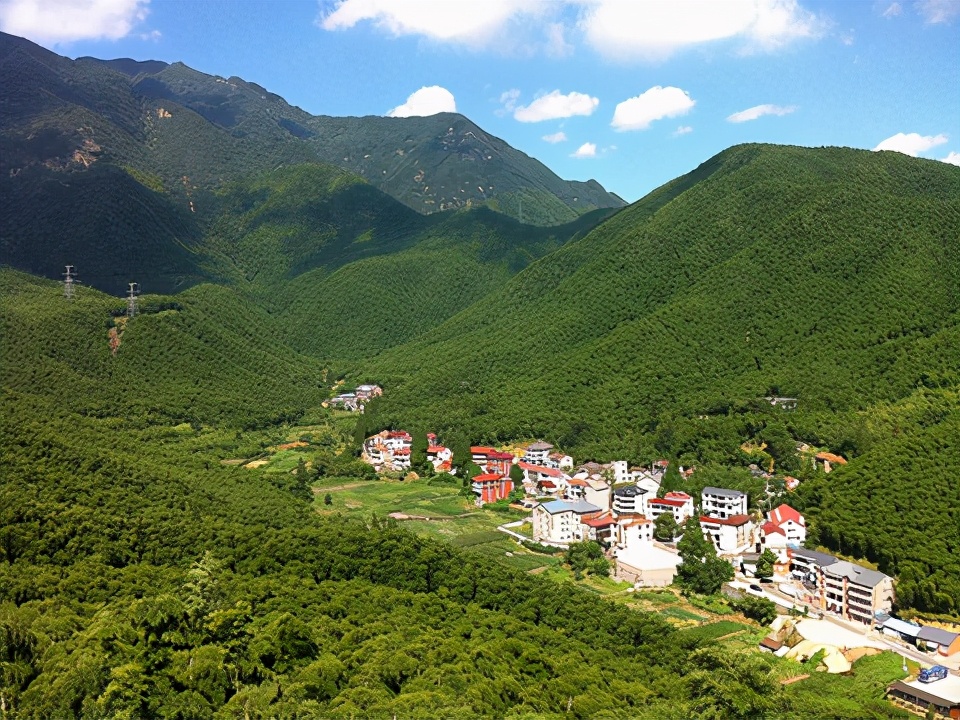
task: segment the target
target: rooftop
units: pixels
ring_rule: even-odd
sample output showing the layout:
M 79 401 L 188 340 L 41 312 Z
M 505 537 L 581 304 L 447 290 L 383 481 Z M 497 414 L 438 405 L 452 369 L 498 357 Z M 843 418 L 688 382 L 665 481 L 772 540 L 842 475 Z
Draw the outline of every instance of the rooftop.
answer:
M 844 577 L 849 581 L 864 586 L 871 587 L 875 587 L 889 577 L 878 571 L 868 569 L 847 561 L 839 560 L 838 561 L 823 568 L 825 573 L 837 577 Z
M 620 497 L 628 497 L 626 498 L 641 496 L 649 493 L 646 489 L 633 486 L 626 486 L 628 487 L 614 488 L 614 495 Z
M 746 496 L 742 491 L 707 486 L 703 490 L 703 495 L 714 495 L 722 497 L 738 498 Z
M 535 452 L 552 450 L 554 446 L 548 443 L 542 441 L 538 441 L 530 445 L 526 450 Z
M 799 525 L 805 525 L 803 516 L 797 510 L 786 504 L 782 504 L 771 511 L 768 515 L 770 520 L 775 523 L 780 524 L 791 520 Z
M 951 645 L 957 638 L 958 634 L 939 628 L 931 626 L 922 626 L 916 636 L 921 640 L 947 646 Z
M 556 514 L 571 511 L 577 514 L 582 514 L 594 512 L 597 513 L 601 512 L 601 508 L 581 500 L 572 502 L 568 501 L 556 500 L 545 503 L 540 504 L 549 514 Z
M 800 548 L 793 551 L 793 557 L 804 559 L 811 561 L 822 567 L 828 566 L 838 561 L 837 558 L 829 554 L 813 550 Z
M 939 700 L 941 705 L 960 705 L 960 677 L 949 673 L 946 678 L 930 683 L 922 683 L 918 680 L 906 682 L 899 681 L 890 687 L 901 686 L 907 688 L 919 697 L 928 700 L 935 698 Z

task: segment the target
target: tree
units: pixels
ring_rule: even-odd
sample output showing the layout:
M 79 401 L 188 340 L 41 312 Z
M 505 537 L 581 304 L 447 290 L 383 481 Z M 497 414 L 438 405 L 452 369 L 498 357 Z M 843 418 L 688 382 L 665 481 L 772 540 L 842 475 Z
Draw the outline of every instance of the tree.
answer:
M 657 517 L 654 523 L 654 538 L 662 542 L 672 542 L 676 536 L 680 527 L 677 523 L 672 512 L 666 512 Z
M 658 497 L 662 497 L 668 492 L 682 490 L 683 478 L 680 473 L 676 461 L 672 461 L 668 466 L 661 481 L 661 484 L 658 493 Z
M 324 498 L 324 504 L 328 506 L 332 505 L 333 501 L 331 493 L 327 493 Z
M 693 516 L 685 522 L 683 536 L 677 546 L 682 561 L 677 570 L 676 584 L 685 590 L 707 595 L 714 594 L 719 591 L 723 583 L 732 579 L 734 574 L 733 567 L 727 562 L 718 557 L 712 543 L 705 538 L 697 517 Z
M 755 577 L 765 579 L 773 577 L 774 566 L 777 561 L 777 556 L 767 547 L 757 560 L 755 572 Z
M 585 572 L 596 575 L 607 576 L 611 565 L 604 555 L 602 547 L 596 541 L 584 541 L 570 545 L 565 554 L 564 559 L 574 573 L 576 579 L 582 579 Z

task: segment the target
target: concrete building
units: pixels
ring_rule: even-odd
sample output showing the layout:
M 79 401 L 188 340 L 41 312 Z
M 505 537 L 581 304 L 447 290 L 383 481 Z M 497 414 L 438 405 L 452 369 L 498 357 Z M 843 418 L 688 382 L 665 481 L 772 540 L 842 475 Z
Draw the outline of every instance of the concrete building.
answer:
M 889 613 L 894 603 L 894 590 L 892 578 L 880 572 L 838 559 L 826 553 L 804 549 L 793 549 L 791 553 L 791 571 L 794 577 L 802 582 L 806 592 L 804 599 L 819 608 L 847 619 L 871 625 L 878 613 Z
M 705 536 L 711 540 L 719 553 L 728 554 L 742 553 L 752 548 L 755 544 L 753 538 L 754 524 L 748 515 L 735 515 L 727 518 L 720 518 L 704 516 L 700 516 L 700 526 Z
M 556 500 L 537 505 L 533 511 L 533 530 L 534 540 L 541 543 L 565 546 L 571 543 L 584 540 L 586 533 L 582 521 L 584 515 L 601 513 L 601 508 L 584 501 L 571 502 Z
M 801 545 L 805 542 L 806 534 L 805 519 L 803 515 L 789 505 L 782 504 L 768 513 L 767 514 L 767 520 L 776 525 L 782 530 L 788 544 L 795 545 Z
M 647 504 L 646 500 L 648 495 L 647 491 L 634 485 L 630 485 L 623 487 L 613 487 L 612 508 L 615 513 L 619 515 L 626 514 L 632 514 L 647 515 Z
M 701 506 L 702 514 L 714 518 L 727 518 L 740 515 L 746 515 L 748 511 L 747 495 L 741 491 L 712 487 L 705 487 L 702 492 Z
M 684 492 L 667 492 L 663 498 L 651 498 L 647 500 L 647 516 L 654 521 L 662 514 L 666 512 L 672 513 L 677 524 L 681 525 L 694 514 L 693 498 Z

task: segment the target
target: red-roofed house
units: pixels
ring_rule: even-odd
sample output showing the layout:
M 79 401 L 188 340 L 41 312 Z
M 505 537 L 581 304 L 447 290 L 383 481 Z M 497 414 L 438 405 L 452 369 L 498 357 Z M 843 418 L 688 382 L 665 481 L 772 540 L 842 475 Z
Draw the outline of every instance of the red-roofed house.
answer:
M 693 498 L 688 494 L 681 492 L 667 492 L 663 498 L 652 498 L 646 501 L 648 517 L 653 520 L 666 512 L 672 512 L 675 520 L 679 526 L 694 514 Z
M 472 488 L 477 497 L 477 504 L 480 505 L 487 503 L 496 502 L 507 497 L 513 491 L 513 483 L 509 476 L 504 476 L 499 474 L 492 473 L 474 476 L 473 481 Z
M 452 469 L 452 458 L 453 454 L 451 450 L 445 446 L 430 444 L 427 449 L 427 460 L 432 463 L 436 472 L 444 472 L 449 473 Z
M 767 515 L 767 519 L 778 526 L 783 532 L 788 542 L 792 544 L 802 544 L 806 538 L 805 518 L 797 510 L 786 504 L 782 504 L 772 510 Z
M 581 516 L 581 523 L 583 527 L 583 536 L 588 539 L 592 540 L 601 541 L 609 545 L 613 544 L 617 538 L 618 523 L 613 517 L 611 512 L 608 511 L 604 512 Z
M 760 527 L 761 539 L 764 547 L 775 553 L 780 561 L 784 562 L 788 561 L 789 555 L 787 551 L 787 539 L 786 534 L 779 526 L 772 522 L 768 521 Z
M 700 525 L 705 535 L 712 541 L 719 552 L 732 554 L 746 551 L 754 545 L 753 537 L 754 525 L 749 515 L 735 515 L 727 518 L 718 518 L 706 516 L 700 516 Z

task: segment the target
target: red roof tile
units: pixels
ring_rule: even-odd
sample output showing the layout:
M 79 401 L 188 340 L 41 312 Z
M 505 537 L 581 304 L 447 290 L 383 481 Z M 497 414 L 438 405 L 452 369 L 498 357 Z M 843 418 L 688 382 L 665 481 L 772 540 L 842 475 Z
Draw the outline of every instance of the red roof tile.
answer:
M 487 482 L 500 481 L 504 476 L 497 474 L 482 474 L 474 477 L 472 482 Z
M 777 534 L 785 535 L 785 533 L 777 524 L 767 521 L 762 527 L 762 531 L 764 535 Z
M 687 503 L 684 501 L 676 499 L 662 498 L 655 498 L 648 501 L 648 505 L 665 505 L 671 507 L 682 507 Z
M 786 504 L 782 504 L 769 513 L 769 519 L 778 525 L 791 520 L 802 526 L 805 525 L 804 518 L 797 510 Z
M 821 452 L 816 455 L 816 460 L 825 460 L 837 464 L 845 464 L 847 463 L 846 459 L 838 455 L 827 452 Z

